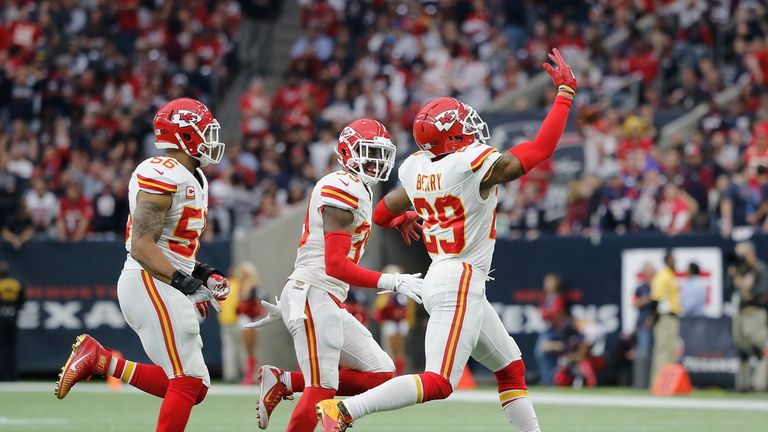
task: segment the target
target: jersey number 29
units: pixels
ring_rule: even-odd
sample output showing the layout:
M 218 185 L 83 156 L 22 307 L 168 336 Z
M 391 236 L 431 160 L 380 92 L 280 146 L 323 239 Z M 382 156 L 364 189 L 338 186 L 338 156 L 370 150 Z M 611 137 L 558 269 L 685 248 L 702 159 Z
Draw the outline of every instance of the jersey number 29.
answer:
M 424 235 L 424 242 L 429 253 L 434 254 L 438 254 L 442 249 L 442 253 L 454 255 L 462 252 L 466 244 L 465 237 L 465 210 L 460 198 L 453 195 L 447 195 L 435 199 L 433 207 L 426 199 L 419 197 L 415 198 L 413 202 L 415 209 L 425 221 L 424 226 L 425 234 L 432 226 L 437 225 L 444 230 L 449 229 L 452 231 L 451 240 L 444 235 Z M 450 207 L 452 213 L 449 215 L 447 211 Z

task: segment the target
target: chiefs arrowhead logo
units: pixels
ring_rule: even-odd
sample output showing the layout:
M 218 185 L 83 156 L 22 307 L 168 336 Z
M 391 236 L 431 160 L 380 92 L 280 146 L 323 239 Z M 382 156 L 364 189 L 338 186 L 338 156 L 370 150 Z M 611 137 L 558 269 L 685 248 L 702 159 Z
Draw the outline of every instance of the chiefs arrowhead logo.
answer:
M 357 133 L 352 127 L 346 126 L 342 131 L 339 137 L 339 141 L 345 141 L 349 139 L 351 137 L 357 134 Z
M 443 132 L 447 131 L 452 128 L 458 119 L 458 109 L 444 111 L 436 116 L 434 124 L 438 130 Z
M 172 113 L 170 120 L 171 122 L 180 126 L 181 127 L 187 127 L 197 123 L 201 121 L 201 116 L 194 112 L 188 110 L 180 109 Z

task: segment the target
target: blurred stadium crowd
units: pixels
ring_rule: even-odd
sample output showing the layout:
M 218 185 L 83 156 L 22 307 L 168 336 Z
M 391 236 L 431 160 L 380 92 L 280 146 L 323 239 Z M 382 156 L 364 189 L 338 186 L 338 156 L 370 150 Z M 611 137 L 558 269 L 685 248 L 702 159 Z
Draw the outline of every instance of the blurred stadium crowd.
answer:
M 210 233 L 227 235 L 279 216 L 284 208 L 302 201 L 316 179 L 336 168 L 332 147 L 342 125 L 356 116 L 370 116 L 386 122 L 403 158 L 411 151 L 410 121 L 422 103 L 436 96 L 453 95 L 481 111 L 532 82 L 551 47 L 559 47 L 579 75 L 578 132 L 584 144 L 584 169 L 566 182 L 567 193 L 549 193 L 555 166 L 542 167 L 502 192 L 498 234 L 529 239 L 548 232 L 570 235 L 655 230 L 673 235 L 694 230 L 720 230 L 725 236 L 742 227 L 768 229 L 768 208 L 762 198 L 768 195 L 768 103 L 762 92 L 768 77 L 768 23 L 765 6 L 758 1 L 652 0 L 531 1 L 465 0 L 388 2 L 381 0 L 300 0 L 302 33 L 290 49 L 291 63 L 276 91 L 268 91 L 266 82 L 255 76 L 240 100 L 240 139 L 229 142 L 224 163 L 206 169 L 211 178 Z M 269 59 L 251 59 L 241 41 L 266 47 L 281 7 L 279 1 L 189 1 L 184 3 L 120 0 L 115 2 L 67 0 L 36 2 L 4 0 L 0 22 L 0 216 L 3 238 L 17 246 L 36 234 L 70 240 L 104 236 L 121 236 L 127 212 L 126 181 L 138 161 L 153 153 L 151 115 L 166 99 L 182 96 L 196 97 L 216 107 L 217 97 L 240 70 L 264 74 Z M 661 147 L 656 119 L 658 111 L 687 112 L 700 103 L 710 103 L 711 110 L 691 138 L 673 137 L 671 146 Z M 511 110 L 547 109 L 555 89 L 538 98 L 517 97 Z M 720 107 L 712 99 L 721 91 L 736 88 L 739 94 L 733 102 Z M 564 211 L 548 213 L 554 199 Z

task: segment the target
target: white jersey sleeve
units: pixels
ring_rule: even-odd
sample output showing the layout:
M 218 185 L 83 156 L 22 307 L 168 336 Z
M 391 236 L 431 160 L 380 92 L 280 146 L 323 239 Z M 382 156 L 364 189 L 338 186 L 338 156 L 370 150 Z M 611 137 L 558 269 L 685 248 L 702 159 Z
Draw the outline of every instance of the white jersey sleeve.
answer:
M 185 182 L 187 176 L 186 169 L 179 163 L 171 158 L 156 157 L 145 160 L 137 167 L 134 173 L 138 188 L 141 191 L 154 194 L 175 194 L 178 190 L 180 185 Z
M 315 186 L 320 188 L 320 205 L 335 207 L 354 212 L 358 211 L 360 207 L 361 196 L 367 194 L 365 187 L 359 179 L 345 172 L 339 171 L 323 177 Z
M 478 187 L 481 180 L 484 179 L 501 155 L 496 148 L 488 145 L 478 143 L 465 147 L 456 153 L 464 170 L 478 180 Z

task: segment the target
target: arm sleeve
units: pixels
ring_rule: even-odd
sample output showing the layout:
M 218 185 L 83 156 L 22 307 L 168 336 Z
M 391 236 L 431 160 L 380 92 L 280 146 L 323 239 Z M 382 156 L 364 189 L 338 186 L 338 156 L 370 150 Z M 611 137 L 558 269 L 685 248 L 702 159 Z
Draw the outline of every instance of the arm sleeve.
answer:
M 370 270 L 361 267 L 347 257 L 351 248 L 351 234 L 347 232 L 338 232 L 330 232 L 325 235 L 325 260 L 326 274 L 354 286 L 372 288 L 377 288 L 378 282 L 383 273 Z
M 405 213 L 396 214 L 387 207 L 383 198 L 382 198 L 376 206 L 373 213 L 373 222 L 378 225 L 384 228 L 392 228 L 401 224 L 405 217 Z
M 541 162 L 551 157 L 565 129 L 572 100 L 563 96 L 557 96 L 554 103 L 553 107 L 544 120 L 534 141 L 524 142 L 513 147 L 510 151 L 521 163 L 526 174 Z

